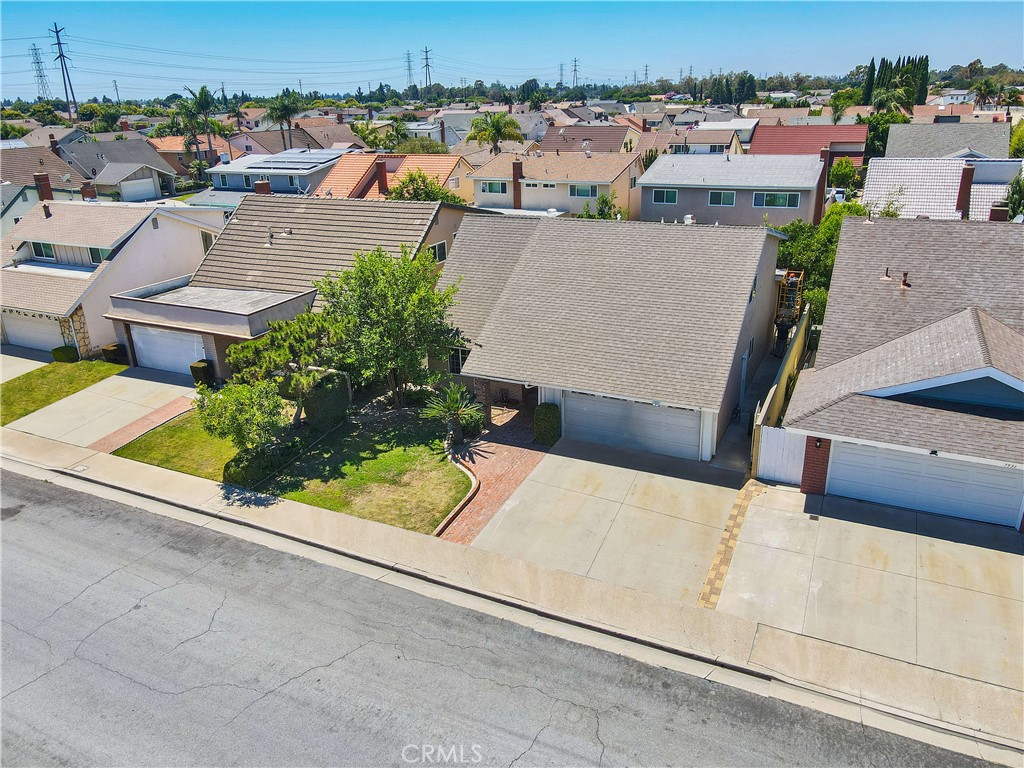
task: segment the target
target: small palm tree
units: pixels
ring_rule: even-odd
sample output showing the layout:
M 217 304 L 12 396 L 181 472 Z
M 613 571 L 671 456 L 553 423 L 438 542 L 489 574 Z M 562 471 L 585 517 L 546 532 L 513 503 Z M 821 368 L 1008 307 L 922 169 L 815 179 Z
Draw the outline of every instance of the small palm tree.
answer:
M 267 119 L 278 124 L 282 132 L 283 140 L 285 127 L 288 134 L 288 147 L 293 149 L 292 134 L 292 118 L 303 111 L 305 107 L 301 97 L 292 91 L 275 96 L 267 106 Z
M 244 110 L 239 105 L 235 105 L 227 114 L 228 119 L 235 120 L 237 130 L 241 132 L 241 122 L 246 116 Z
M 994 100 L 997 95 L 998 91 L 997 87 L 991 78 L 984 78 L 975 84 L 974 88 L 975 98 L 975 104 L 980 107 Z
M 205 130 L 207 142 L 208 156 L 212 164 L 213 149 L 210 125 L 212 121 L 211 117 L 217 106 L 217 101 L 207 86 L 203 85 L 197 93 L 186 86 L 186 90 L 192 95 L 192 103 L 200 128 Z
M 873 95 L 872 102 L 876 110 L 891 112 L 912 112 L 914 97 L 914 93 L 908 82 L 907 78 L 901 74 L 893 75 L 892 80 L 887 88 L 877 90 Z
M 491 144 L 491 154 L 501 153 L 500 142 L 506 140 L 521 141 L 523 137 L 522 130 L 519 124 L 510 114 L 503 112 L 492 112 L 475 118 L 471 121 L 470 132 L 467 137 L 468 141 L 476 140 L 479 146 Z
M 462 417 L 481 412 L 481 405 L 474 401 L 473 397 L 465 386 L 456 383 L 452 383 L 428 400 L 421 412 L 421 417 L 428 418 L 443 419 L 447 423 L 448 429 L 446 440 L 446 448 L 450 453 L 453 445 L 463 442 Z
M 372 123 L 369 119 L 363 122 L 357 121 L 352 123 L 351 128 L 354 134 L 370 149 L 377 149 L 383 147 L 385 143 L 385 139 L 380 134 L 376 127 L 374 127 Z

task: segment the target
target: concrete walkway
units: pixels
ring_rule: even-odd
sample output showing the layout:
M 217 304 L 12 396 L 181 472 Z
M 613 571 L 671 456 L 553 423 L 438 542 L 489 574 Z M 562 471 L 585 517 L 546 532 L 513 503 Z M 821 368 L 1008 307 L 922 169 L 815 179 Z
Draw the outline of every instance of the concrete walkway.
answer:
M 3 345 L 0 349 L 0 384 L 53 362 L 53 358 L 51 352 L 10 345 Z

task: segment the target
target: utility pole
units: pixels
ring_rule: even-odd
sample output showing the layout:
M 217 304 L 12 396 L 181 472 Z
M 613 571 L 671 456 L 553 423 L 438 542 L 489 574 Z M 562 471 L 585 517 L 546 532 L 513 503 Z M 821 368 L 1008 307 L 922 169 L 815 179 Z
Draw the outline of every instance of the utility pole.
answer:
M 405 57 L 407 77 L 407 86 L 411 86 L 414 85 L 413 69 L 412 56 L 411 52 L 407 50 L 405 53 Z
M 300 78 L 298 81 L 299 90 L 298 88 L 300 97 L 303 96 L 302 80 Z
M 60 62 L 69 118 L 78 119 L 78 107 L 74 92 L 69 70 L 67 63 L 68 59 L 63 50 L 62 42 L 60 35 L 64 32 L 64 28 L 58 28 L 55 21 L 52 31 L 55 35 L 58 54 L 54 60 Z M 72 117 L 72 105 L 74 105 L 74 114 Z
M 115 96 L 117 105 L 120 109 L 121 104 L 117 82 L 115 79 L 113 82 L 113 88 L 115 92 Z
M 39 100 L 48 100 L 52 98 L 49 88 L 48 78 L 42 62 L 41 53 L 36 44 L 33 43 L 30 49 L 33 67 L 35 71 L 35 80 L 37 88 L 37 95 Z
M 422 66 L 424 70 L 425 82 L 425 87 L 429 87 L 431 85 L 430 64 L 429 59 L 430 49 L 425 47 L 423 50 L 424 62 Z
M 572 76 L 572 87 L 576 88 L 578 84 L 578 59 L 574 57 L 573 59 Z
M 221 84 L 222 100 L 222 105 L 226 108 L 228 105 L 228 100 L 226 96 L 226 93 L 224 81 L 223 80 Z
M 637 72 L 638 71 L 634 70 L 633 75 L 633 85 L 636 86 L 638 82 Z
M 560 86 L 564 86 L 564 63 L 560 61 L 559 66 L 559 77 L 558 82 Z
M 650 82 L 649 77 L 649 68 L 647 64 L 645 64 L 644 71 L 644 83 L 646 84 Z
M 682 83 L 683 79 L 683 69 L 681 66 L 679 69 L 679 73 L 678 82 Z

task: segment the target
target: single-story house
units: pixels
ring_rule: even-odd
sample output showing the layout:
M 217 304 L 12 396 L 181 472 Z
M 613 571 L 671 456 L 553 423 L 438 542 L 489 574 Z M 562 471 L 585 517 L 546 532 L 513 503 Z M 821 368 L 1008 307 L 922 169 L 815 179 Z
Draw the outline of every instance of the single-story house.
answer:
M 92 180 L 100 194 L 116 194 L 123 202 L 147 200 L 173 194 L 175 171 L 147 141 L 114 141 L 72 143 L 58 148 L 59 155 L 66 163 L 87 178 Z
M 689 215 L 696 223 L 761 226 L 767 216 L 771 226 L 781 226 L 798 219 L 818 224 L 823 214 L 826 178 L 826 162 L 817 156 L 755 155 L 714 155 L 661 155 L 640 178 L 640 218 L 645 221 L 683 221 Z
M 748 150 L 753 137 L 754 132 L 760 121 L 756 118 L 736 118 L 729 120 L 708 122 L 691 124 L 694 130 L 711 130 L 715 131 L 728 130 L 732 130 L 736 132 L 744 151 Z M 681 124 L 685 127 L 686 124 Z
M 277 154 L 292 149 L 301 150 L 329 148 L 331 144 L 326 147 L 310 133 L 300 127 L 293 126 L 290 137 L 287 128 L 282 132 L 276 128 L 270 130 L 246 131 L 230 136 L 227 140 L 231 147 L 233 157 L 256 154 L 260 155 Z
M 858 167 L 863 165 L 868 132 L 867 124 L 841 125 L 766 125 L 762 122 L 755 131 L 748 152 L 753 155 L 799 155 L 818 156 L 824 147 L 829 150 L 829 167 L 840 157 L 847 157 Z
M 189 174 L 188 164 L 197 159 L 201 159 L 205 170 L 217 165 L 224 154 L 230 158 L 234 153 L 233 149 L 225 138 L 218 136 L 211 136 L 212 153 L 209 149 L 205 135 L 201 135 L 199 139 L 198 152 L 196 146 L 191 146 L 187 153 L 184 146 L 185 136 L 150 137 L 146 140 L 172 168 L 180 175 L 185 176 Z
M 473 200 L 472 181 L 466 178 L 474 169 L 460 155 L 442 154 L 424 154 L 416 155 L 352 153 L 341 156 L 314 192 L 316 197 L 336 197 L 382 199 L 387 197 L 391 187 L 411 172 L 420 171 L 470 204 Z
M 0 270 L 2 336 L 5 343 L 46 350 L 66 345 L 75 346 L 83 358 L 116 340 L 113 325 L 103 317 L 110 307 L 110 295 L 169 278 L 196 268 L 224 224 L 223 212 L 178 206 L 46 200 L 31 208 L 3 240 L 3 266 Z
M 771 345 L 778 294 L 775 278 L 779 234 L 770 229 L 507 216 L 496 220 L 466 217 L 441 278 L 442 285 L 462 280 L 451 318 L 465 344 L 452 350 L 448 372 L 470 382 L 485 407 L 504 396 L 522 402 L 533 389 L 539 401 L 560 405 L 563 437 L 696 460 L 710 460 L 729 425 L 741 394 Z
M 1009 123 L 937 123 L 919 124 L 895 124 L 889 127 L 885 158 L 1008 158 L 1011 128 Z
M 664 128 L 658 131 L 646 132 L 641 135 L 634 151 L 642 155 L 653 149 L 660 154 L 743 154 L 743 149 L 736 131 L 731 129 L 713 130 L 697 130 L 682 128 Z
M 846 218 L 843 222 L 825 317 L 814 367 L 801 373 L 782 423 L 786 431 L 805 437 L 801 489 L 806 493 L 829 494 L 1020 528 L 1024 503 L 1024 259 L 1024 226 L 989 222 Z
M 327 149 L 292 149 L 274 155 L 256 154 L 247 155 L 233 160 L 223 161 L 210 174 L 214 189 L 244 192 L 253 192 L 260 181 L 269 182 L 271 192 L 285 194 L 308 194 L 317 188 L 340 157 L 346 154 L 345 150 Z
M 540 142 L 540 150 L 546 153 L 582 152 L 589 151 L 595 153 L 626 153 L 634 151 L 641 134 L 631 127 L 614 123 L 603 125 L 575 125 L 549 129 Z

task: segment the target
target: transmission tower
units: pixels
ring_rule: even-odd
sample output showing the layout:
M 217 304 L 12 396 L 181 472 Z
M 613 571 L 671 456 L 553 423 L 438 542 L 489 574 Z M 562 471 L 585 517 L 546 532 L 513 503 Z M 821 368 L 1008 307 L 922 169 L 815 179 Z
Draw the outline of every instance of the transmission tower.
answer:
M 405 53 L 405 58 L 407 74 L 407 86 L 411 86 L 414 85 L 413 67 L 412 56 L 411 52 L 407 50 Z
M 647 64 L 645 64 L 644 71 L 644 82 L 645 84 L 650 82 L 649 77 L 649 68 Z
M 119 92 L 117 82 L 115 79 L 113 82 L 113 88 L 115 92 L 115 96 L 117 105 L 120 109 L 121 104 L 119 96 Z
M 633 76 L 633 86 L 637 85 L 638 81 L 637 71 L 635 70 L 634 69 Z
M 572 74 L 572 88 L 576 88 L 578 84 L 578 59 L 574 57 L 573 61 Z
M 40 100 L 48 100 L 52 98 L 49 88 L 48 79 L 41 57 L 41 53 L 36 44 L 33 43 L 30 49 L 33 67 L 35 71 L 35 80 L 37 88 L 37 95 Z
M 425 74 L 425 87 L 429 87 L 431 85 L 430 64 L 429 57 L 430 49 L 425 47 L 423 50 L 424 62 L 422 66 Z
M 54 33 L 56 40 L 55 44 L 57 48 L 58 54 L 54 60 L 60 62 L 61 69 L 69 118 L 78 119 L 78 107 L 71 80 L 68 64 L 68 58 L 64 52 L 62 41 L 60 35 L 64 32 L 64 28 L 58 29 L 57 24 L 54 23 L 53 30 L 47 30 Z M 74 114 L 72 117 L 72 104 L 74 107 Z
M 560 61 L 559 66 L 559 75 L 558 82 L 560 86 L 564 85 L 564 63 Z

